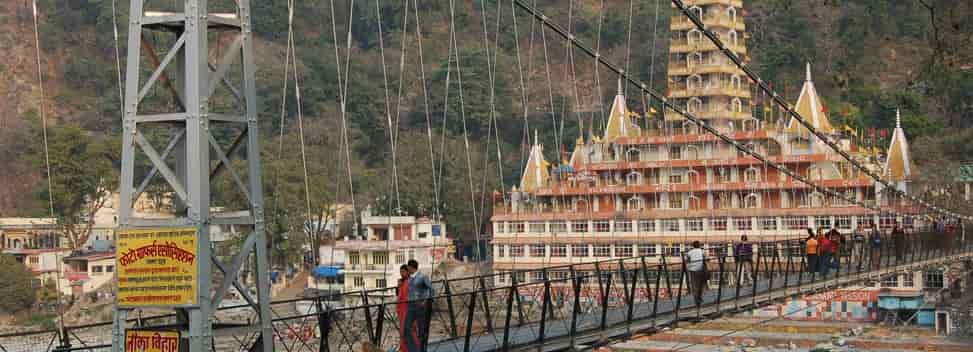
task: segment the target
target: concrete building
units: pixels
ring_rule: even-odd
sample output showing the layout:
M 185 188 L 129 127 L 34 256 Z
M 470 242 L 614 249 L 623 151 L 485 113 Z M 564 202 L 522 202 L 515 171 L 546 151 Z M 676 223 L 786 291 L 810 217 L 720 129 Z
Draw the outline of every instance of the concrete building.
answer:
M 727 253 L 741 235 L 747 235 L 759 253 L 786 253 L 770 241 L 805 237 L 805 228 L 836 228 L 846 234 L 858 228 L 879 227 L 887 232 L 897 220 L 908 230 L 916 225 L 914 218 L 880 214 L 850 201 L 891 206 L 906 214 L 917 209 L 886 197 L 876 182 L 810 132 L 807 127 L 775 107 L 753 108 L 756 94 L 749 79 L 679 12 L 672 18 L 668 74 L 670 100 L 739 143 L 821 187 L 829 189 L 842 197 L 825 194 L 727 144 L 673 111 L 636 113 L 629 108 L 620 82 L 602 135 L 578 138 L 568 161 L 557 155 L 552 166 L 536 136 L 519 184 L 511 189 L 508 197 L 497 197 L 492 218 L 492 256 L 495 270 L 518 270 L 646 255 L 652 263 L 665 256 L 669 262 L 678 261 L 691 242 L 699 239 L 711 254 Z M 875 149 L 862 147 L 847 129 L 834 127 L 813 82 L 811 65 L 807 64 L 805 81 L 793 108 L 819 132 L 868 169 L 889 179 L 897 189 L 906 190 L 916 173 L 910 157 L 905 133 L 898 122 L 888 150 L 883 157 Z M 715 31 L 735 54 L 748 61 L 742 0 L 710 0 L 687 2 L 709 28 Z M 555 270 L 549 274 L 555 278 L 565 278 L 568 272 Z
M 394 287 L 399 277 L 399 267 L 411 259 L 415 259 L 419 262 L 420 270 L 430 274 L 434 266 L 450 257 L 455 250 L 452 242 L 447 236 L 446 227 L 444 223 L 423 217 L 405 216 L 382 216 L 372 215 L 370 209 L 366 209 L 361 216 L 361 223 L 365 230 L 364 240 L 344 240 L 336 242 L 335 249 L 344 252 L 345 261 L 344 270 L 344 292 L 377 288 Z
M 64 258 L 62 281 L 60 287 L 62 295 L 71 295 L 77 298 L 84 294 L 94 292 L 106 284 L 114 281 L 115 277 L 115 268 L 116 264 L 114 251 L 106 252 L 94 251 L 96 252 L 76 252 Z

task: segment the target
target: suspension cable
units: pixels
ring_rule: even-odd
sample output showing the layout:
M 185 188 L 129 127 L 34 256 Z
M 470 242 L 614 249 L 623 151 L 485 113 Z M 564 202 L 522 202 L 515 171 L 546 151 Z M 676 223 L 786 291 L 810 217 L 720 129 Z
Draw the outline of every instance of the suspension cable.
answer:
M 481 258 L 479 245 L 480 241 L 480 228 L 478 225 L 480 221 L 476 207 L 475 190 L 473 184 L 473 174 L 468 129 L 467 123 L 463 90 L 462 70 L 461 55 L 455 33 L 455 0 L 450 0 L 450 25 L 451 41 L 456 53 L 457 71 L 457 83 L 459 87 L 458 97 L 459 97 L 462 126 L 465 151 L 467 168 L 467 175 L 470 191 L 471 208 L 473 217 L 475 241 L 474 256 L 478 262 Z
M 341 127 L 341 141 L 344 151 L 347 171 L 350 199 L 352 206 L 353 220 L 354 226 L 352 232 L 357 238 L 359 230 L 353 176 L 351 165 L 350 142 L 348 137 L 347 114 L 347 92 L 350 70 L 351 42 L 352 42 L 352 23 L 354 19 L 354 0 L 351 0 L 349 7 L 348 24 L 346 42 L 345 77 L 342 81 L 342 66 L 339 52 L 336 25 L 337 19 L 334 12 L 334 0 L 330 0 L 332 23 L 332 33 L 335 40 L 334 44 L 339 96 Z
M 39 37 L 38 12 L 37 4 L 36 0 L 32 0 L 32 14 L 34 34 L 35 53 L 38 84 L 40 96 L 38 102 L 38 107 L 42 124 L 43 148 L 47 178 L 49 215 L 53 221 L 57 222 L 54 207 L 54 194 L 53 181 L 54 175 L 52 171 L 49 154 L 48 127 L 45 105 L 46 97 L 42 72 L 42 66 L 41 49 Z M 64 331 L 64 310 L 59 297 L 57 300 L 58 320 L 62 331 Z M 60 295 L 61 288 L 60 283 L 61 271 L 59 267 L 57 285 L 58 295 Z M 72 245 L 76 245 L 72 241 Z M 58 265 L 60 268 L 60 260 Z

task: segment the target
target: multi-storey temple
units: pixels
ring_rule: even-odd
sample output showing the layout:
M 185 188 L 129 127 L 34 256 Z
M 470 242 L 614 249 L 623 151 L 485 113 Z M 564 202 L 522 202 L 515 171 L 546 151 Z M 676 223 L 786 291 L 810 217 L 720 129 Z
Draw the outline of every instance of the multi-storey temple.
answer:
M 725 143 L 675 112 L 666 111 L 649 124 L 628 109 L 621 87 L 612 104 L 603 135 L 578 139 L 568 162 L 550 168 L 541 145 L 533 144 L 519 187 L 513 187 L 507 202 L 497 204 L 492 218 L 494 267 L 497 271 L 526 269 L 644 255 L 654 258 L 677 257 L 695 240 L 700 240 L 713 252 L 746 235 L 755 242 L 804 237 L 806 228 L 836 228 L 846 233 L 858 228 L 876 226 L 889 229 L 897 218 L 876 213 L 848 200 L 887 204 L 875 182 L 792 118 L 772 122 L 753 113 L 751 84 L 746 75 L 723 55 L 687 18 L 678 13 L 672 18 L 668 80 L 671 101 L 736 141 L 817 184 L 839 193 L 842 197 L 822 193 Z M 876 158 L 832 125 L 814 86 L 810 64 L 794 110 L 859 162 L 904 190 L 915 172 L 904 133 L 898 123 L 885 158 Z M 748 59 L 740 0 L 687 1 L 705 23 L 741 58 Z

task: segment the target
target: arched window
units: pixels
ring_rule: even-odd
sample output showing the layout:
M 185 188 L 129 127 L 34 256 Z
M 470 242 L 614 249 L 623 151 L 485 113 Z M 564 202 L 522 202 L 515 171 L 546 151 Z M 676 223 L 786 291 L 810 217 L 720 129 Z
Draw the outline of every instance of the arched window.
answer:
M 738 90 L 742 88 L 742 81 L 739 75 L 732 75 L 730 79 L 731 84 L 731 88 L 736 89 Z
M 692 184 L 697 183 L 702 183 L 700 175 L 695 169 L 692 169 L 687 172 L 688 182 Z M 697 152 L 695 147 L 691 146 L 686 150 L 689 154 L 690 160 L 696 159 Z
M 759 121 L 755 119 L 751 118 L 743 121 L 743 125 L 744 131 L 749 132 L 755 131 L 759 129 Z
M 759 182 L 760 180 L 760 171 L 758 168 L 754 167 L 749 167 L 744 173 L 744 178 L 745 182 L 751 183 L 752 182 Z
M 642 196 L 635 196 L 627 199 L 627 211 L 640 211 L 644 210 L 644 201 Z
M 696 29 L 693 29 L 687 32 L 687 40 L 690 45 L 699 44 L 697 43 L 702 43 L 703 39 L 703 35 L 702 32 Z
M 735 23 L 737 20 L 737 10 L 733 7 L 732 6 L 727 9 L 727 14 L 731 22 Z
M 687 80 L 687 88 L 690 90 L 698 89 L 702 88 L 702 78 L 699 74 L 695 74 L 690 76 L 689 76 Z
M 760 194 L 756 193 L 749 193 L 744 199 L 744 207 L 748 209 L 754 209 L 760 207 L 761 198 Z
M 742 112 L 742 106 L 743 108 L 742 102 L 740 98 L 735 98 L 731 101 L 730 105 L 730 109 L 732 112 L 736 112 L 738 113 Z
M 690 8 L 690 11 L 694 12 L 698 17 L 701 21 L 703 17 L 703 11 L 701 7 L 698 6 L 694 6 Z
M 14 239 L 13 242 L 12 248 L 16 249 L 20 249 L 21 247 L 21 240 L 19 239 Z
M 685 159 L 690 160 L 695 160 L 699 158 L 699 148 L 695 145 L 688 145 L 686 146 L 685 155 Z M 690 170 L 690 173 L 696 173 L 696 177 L 699 174 L 693 170 Z
M 691 68 L 696 66 L 697 65 L 702 65 L 703 63 L 703 54 L 699 52 L 694 52 L 687 55 L 687 67 Z
M 694 98 L 689 99 L 687 103 L 687 108 L 688 112 L 693 113 L 699 112 L 702 111 L 702 107 L 703 105 L 702 100 L 696 97 L 692 97 Z
M 724 192 L 716 193 L 714 201 L 714 208 L 719 209 L 725 209 L 732 208 L 732 197 L 728 193 Z
M 728 32 L 729 43 L 733 45 L 738 45 L 738 33 L 734 30 L 730 29 Z
M 642 178 L 643 178 L 641 173 L 636 171 L 633 171 L 626 176 L 626 183 L 629 185 L 638 185 L 642 184 Z
M 574 203 L 574 211 L 579 212 L 586 212 L 590 210 L 589 208 L 589 204 L 587 200 L 583 198 L 577 198 Z

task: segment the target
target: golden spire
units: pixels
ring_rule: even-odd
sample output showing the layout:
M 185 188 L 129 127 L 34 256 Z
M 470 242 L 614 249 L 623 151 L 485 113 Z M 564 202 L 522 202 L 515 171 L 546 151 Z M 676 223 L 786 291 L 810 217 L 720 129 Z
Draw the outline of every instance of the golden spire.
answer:
M 915 171 L 914 165 L 911 163 L 908 142 L 901 126 L 901 117 L 900 112 L 897 108 L 896 113 L 896 126 L 893 132 L 889 148 L 886 157 L 886 161 L 883 170 L 883 175 L 892 181 L 902 181 L 911 179 Z
M 521 180 L 520 187 L 521 191 L 526 192 L 531 192 L 537 188 L 546 187 L 549 179 L 549 172 L 548 167 L 550 164 L 546 160 L 543 154 L 543 146 L 539 144 L 539 140 L 537 130 L 535 130 L 534 137 L 534 144 L 531 149 L 528 161 Z
M 639 136 L 641 133 L 639 126 L 631 121 L 629 114 L 623 91 L 623 85 L 620 77 L 617 84 L 618 92 L 614 99 L 605 131 L 604 138 L 605 141 L 611 141 L 620 137 L 630 137 Z
M 802 88 L 801 93 L 797 101 L 795 109 L 806 121 L 810 122 L 813 127 L 819 131 L 826 134 L 834 134 L 835 130 L 831 124 L 824 107 L 817 93 L 812 79 L 811 70 L 811 64 L 807 62 L 806 69 L 806 80 Z M 794 134 L 806 134 L 808 131 L 802 124 L 792 117 L 789 122 L 785 131 Z

